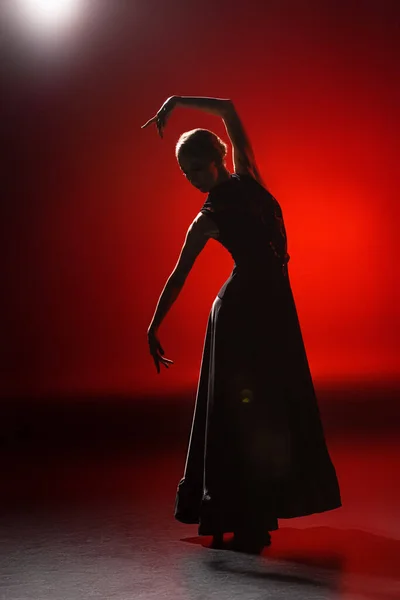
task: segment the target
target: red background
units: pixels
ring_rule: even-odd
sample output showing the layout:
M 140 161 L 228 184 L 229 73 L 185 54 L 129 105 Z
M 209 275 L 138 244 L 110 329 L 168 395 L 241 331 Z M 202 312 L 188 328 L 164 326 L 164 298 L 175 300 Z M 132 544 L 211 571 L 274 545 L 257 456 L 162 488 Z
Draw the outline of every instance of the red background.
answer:
M 399 250 L 399 218 L 397 147 L 398 73 L 398 23 L 396 2 L 343 0 L 321 1 L 276 0 L 243 2 L 152 1 L 128 3 L 99 3 L 70 39 L 46 49 L 9 24 L 5 40 L 1 77 L 5 91 L 2 115 L 6 155 L 1 218 L 2 325 L 1 396 L 115 392 L 139 395 L 151 392 L 173 393 L 196 386 L 207 319 L 213 299 L 233 267 L 231 257 L 212 239 L 199 257 L 179 297 L 160 329 L 160 340 L 174 366 L 158 375 L 148 351 L 146 332 L 161 291 L 176 262 L 189 224 L 206 198 L 187 183 L 175 162 L 174 145 L 181 132 L 196 127 L 208 127 L 227 140 L 222 123 L 215 117 L 182 108 L 173 114 L 162 141 L 153 130 L 139 128 L 171 94 L 232 97 L 250 136 L 263 177 L 282 206 L 288 235 L 289 271 L 312 374 L 316 380 L 391 379 L 399 373 L 397 254 Z

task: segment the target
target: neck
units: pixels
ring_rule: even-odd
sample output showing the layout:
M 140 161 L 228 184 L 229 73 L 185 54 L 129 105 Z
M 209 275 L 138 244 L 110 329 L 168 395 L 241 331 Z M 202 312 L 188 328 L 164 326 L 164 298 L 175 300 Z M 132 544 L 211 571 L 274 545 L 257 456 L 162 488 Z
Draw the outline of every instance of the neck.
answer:
M 225 181 L 229 180 L 230 176 L 230 173 L 227 168 L 223 165 L 218 169 L 218 176 L 215 185 L 216 185 Z

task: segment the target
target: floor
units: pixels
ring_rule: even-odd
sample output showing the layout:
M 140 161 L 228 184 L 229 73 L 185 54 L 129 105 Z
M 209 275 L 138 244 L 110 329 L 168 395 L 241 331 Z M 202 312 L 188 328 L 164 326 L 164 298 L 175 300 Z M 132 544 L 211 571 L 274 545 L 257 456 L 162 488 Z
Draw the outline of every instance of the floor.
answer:
M 105 406 L 94 402 L 64 410 L 62 418 L 53 411 L 25 411 L 25 426 L 18 428 L 9 415 L 21 416 L 20 407 L 8 412 L 5 426 L 3 417 L 2 488 L 0 506 L 0 600 L 151 599 L 197 600 L 300 599 L 398 600 L 400 596 L 400 447 L 397 428 L 394 424 L 398 402 L 381 396 L 358 405 L 368 416 L 350 424 L 345 415 L 354 414 L 354 400 L 349 392 L 347 402 L 341 397 L 341 418 L 332 403 L 326 402 L 323 415 L 328 445 L 340 482 L 343 504 L 340 509 L 297 519 L 279 519 L 280 530 L 272 533 L 272 545 L 259 556 L 208 548 L 211 538 L 197 536 L 197 526 L 180 524 L 173 519 L 175 489 L 183 471 L 191 405 L 181 405 L 181 420 L 177 418 L 178 403 L 171 409 L 169 421 L 165 416 L 150 431 L 148 414 L 137 415 L 129 436 L 120 423 L 104 424 Z M 93 429 L 83 434 L 91 419 L 78 421 L 77 414 L 92 414 Z M 393 414 L 385 429 L 382 417 L 383 406 Z M 371 411 L 375 410 L 377 427 L 374 431 Z M 118 406 L 108 408 L 114 415 Z M 100 427 L 99 412 L 104 416 Z

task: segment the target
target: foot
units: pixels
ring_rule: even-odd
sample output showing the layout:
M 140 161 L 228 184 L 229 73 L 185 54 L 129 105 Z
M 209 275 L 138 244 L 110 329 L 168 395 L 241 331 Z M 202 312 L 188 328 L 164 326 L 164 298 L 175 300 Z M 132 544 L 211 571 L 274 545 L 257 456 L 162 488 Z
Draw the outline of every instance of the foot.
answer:
M 265 546 L 271 546 L 271 537 L 269 532 L 256 533 L 244 531 L 234 531 L 234 537 L 232 541 L 232 549 L 241 552 L 252 554 L 260 554 Z
M 220 549 L 224 547 L 224 542 L 223 533 L 217 533 L 219 534 L 214 534 L 212 540 L 210 547 L 210 548 L 219 549 Z

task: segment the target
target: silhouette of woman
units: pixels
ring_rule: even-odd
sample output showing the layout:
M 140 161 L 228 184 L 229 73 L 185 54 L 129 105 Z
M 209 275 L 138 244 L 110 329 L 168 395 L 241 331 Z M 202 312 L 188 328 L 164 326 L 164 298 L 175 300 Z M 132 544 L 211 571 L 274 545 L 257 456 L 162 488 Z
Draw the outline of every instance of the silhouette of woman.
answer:
M 223 547 L 224 532 L 234 532 L 232 545 L 235 550 L 258 553 L 271 542 L 270 531 L 278 529 L 278 518 L 294 518 L 341 507 L 340 491 L 335 469 L 328 451 L 289 278 L 286 232 L 280 204 L 265 187 L 257 167 L 252 147 L 232 101 L 227 99 L 171 96 L 143 127 L 155 124 L 161 138 L 170 113 L 177 107 L 195 108 L 221 117 L 232 145 L 234 172 L 230 174 L 225 163 L 227 145 L 214 133 L 205 129 L 195 129 L 182 134 L 176 146 L 176 156 L 181 170 L 192 185 L 207 195 L 205 202 L 189 227 L 178 261 L 161 294 L 148 333 L 149 348 L 159 374 L 161 364 L 168 368 L 173 361 L 166 358 L 157 334 L 160 324 L 181 290 L 195 260 L 209 238 L 217 239 L 230 253 L 234 261 L 233 270 L 215 298 L 209 315 L 205 337 L 194 412 L 183 478 L 178 485 L 175 506 L 175 518 L 184 523 L 199 524 L 198 535 L 213 535 L 213 547 Z

